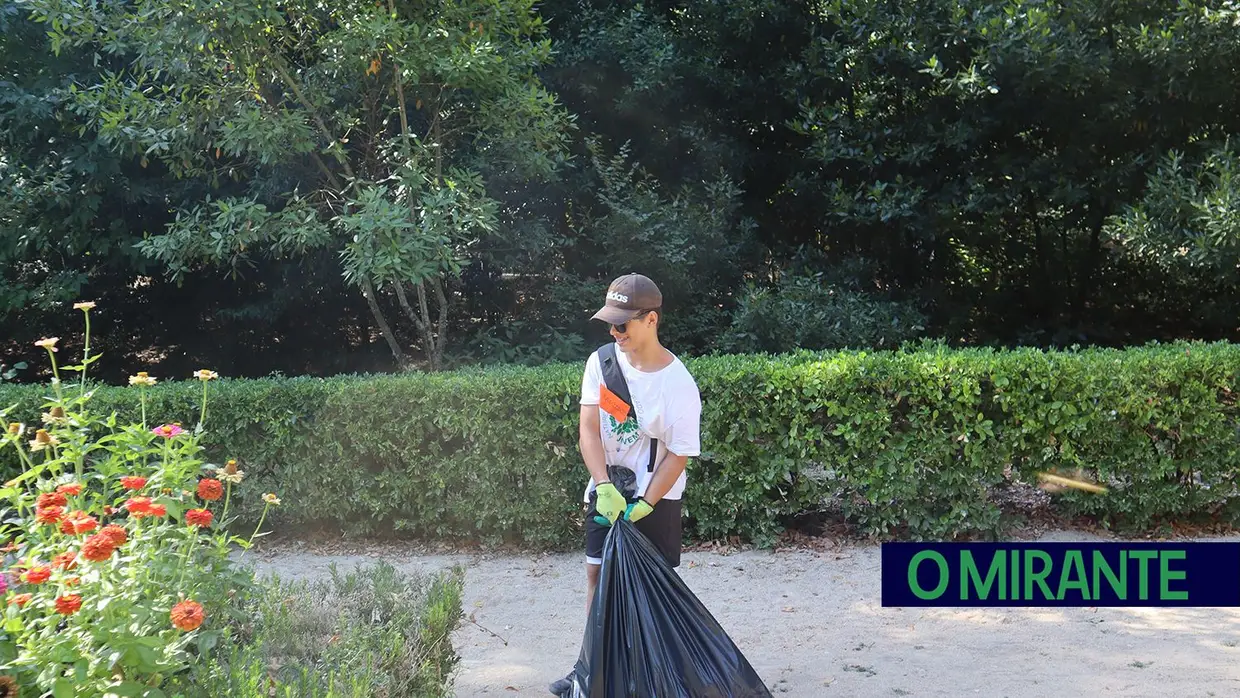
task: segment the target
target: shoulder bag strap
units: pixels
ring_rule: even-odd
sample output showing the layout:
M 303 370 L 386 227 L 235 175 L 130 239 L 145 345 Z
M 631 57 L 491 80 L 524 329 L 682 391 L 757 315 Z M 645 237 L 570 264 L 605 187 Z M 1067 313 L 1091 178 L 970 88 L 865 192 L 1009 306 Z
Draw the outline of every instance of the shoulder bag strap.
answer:
M 607 388 L 630 407 L 630 418 L 637 419 L 636 407 L 633 402 L 625 379 L 616 356 L 616 348 L 614 343 L 610 343 L 603 346 L 598 350 L 602 375 Z M 658 439 L 651 438 L 650 453 L 648 468 L 648 472 L 653 472 L 655 468 L 658 448 Z

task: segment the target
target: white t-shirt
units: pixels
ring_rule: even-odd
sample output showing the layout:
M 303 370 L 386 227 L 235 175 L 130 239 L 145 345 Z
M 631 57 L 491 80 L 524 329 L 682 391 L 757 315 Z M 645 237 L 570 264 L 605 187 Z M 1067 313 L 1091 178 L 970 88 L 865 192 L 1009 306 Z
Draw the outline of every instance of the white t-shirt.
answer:
M 643 495 L 668 452 L 681 456 L 692 457 L 700 455 L 700 426 L 701 402 L 697 384 L 680 359 L 673 356 L 673 361 L 659 371 L 645 372 L 633 367 L 624 352 L 617 348 L 615 352 L 618 364 L 626 380 L 637 416 L 636 424 L 631 416 L 622 424 L 599 406 L 601 433 L 607 465 L 620 465 L 634 471 L 637 477 L 636 497 Z M 600 387 L 603 383 L 600 359 L 597 350 L 588 359 L 583 376 L 580 405 L 600 405 Z M 686 484 L 686 473 L 682 472 L 664 498 L 671 500 L 680 499 Z M 651 438 L 658 439 L 654 473 L 648 471 Z M 591 476 L 582 501 L 587 501 L 596 484 Z

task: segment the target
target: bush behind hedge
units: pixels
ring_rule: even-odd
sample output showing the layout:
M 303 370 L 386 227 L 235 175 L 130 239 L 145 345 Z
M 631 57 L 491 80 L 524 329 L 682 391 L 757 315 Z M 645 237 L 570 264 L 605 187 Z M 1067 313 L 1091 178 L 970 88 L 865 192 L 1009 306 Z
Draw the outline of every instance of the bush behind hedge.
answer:
M 690 536 L 740 536 L 762 543 L 773 541 L 790 519 L 836 504 L 866 533 L 928 539 L 995 531 L 1001 515 L 990 489 L 1009 480 L 1032 482 L 1040 470 L 1082 469 L 1111 486 L 1106 496 L 1071 491 L 1058 498 L 1067 514 L 1095 516 L 1105 524 L 1143 527 L 1172 518 L 1228 513 L 1236 508 L 1240 450 L 1235 396 L 1240 345 L 1188 343 L 1113 350 L 952 350 L 929 343 L 896 351 L 713 356 L 686 360 L 703 396 L 703 454 L 689 463 L 690 484 L 685 503 Z M 258 516 L 263 491 L 280 491 L 284 504 L 268 523 L 284 530 L 325 523 L 355 535 L 395 531 L 426 538 L 557 546 L 578 544 L 581 495 L 587 476 L 576 449 L 577 402 L 582 364 L 466 370 L 452 373 L 221 381 L 214 385 L 206 446 L 219 462 L 236 458 L 248 477 L 234 495 L 243 515 Z M 163 383 L 150 391 L 151 413 L 182 415 L 186 427 L 197 421 L 201 393 L 195 381 Z M 0 385 L 0 406 L 21 405 L 9 417 L 37 423 L 42 386 Z M 117 410 L 125 420 L 136 418 L 137 394 L 129 388 L 100 387 L 93 403 L 98 410 Z

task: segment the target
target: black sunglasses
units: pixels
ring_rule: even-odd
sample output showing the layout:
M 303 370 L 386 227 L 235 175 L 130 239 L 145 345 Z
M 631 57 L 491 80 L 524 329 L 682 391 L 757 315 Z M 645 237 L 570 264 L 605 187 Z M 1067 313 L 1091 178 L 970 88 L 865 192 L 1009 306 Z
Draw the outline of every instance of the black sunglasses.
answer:
M 628 321 L 624 323 L 616 324 L 611 325 L 620 333 L 626 333 Z M 652 309 L 640 311 L 633 319 L 639 319 L 644 317 L 655 310 Z

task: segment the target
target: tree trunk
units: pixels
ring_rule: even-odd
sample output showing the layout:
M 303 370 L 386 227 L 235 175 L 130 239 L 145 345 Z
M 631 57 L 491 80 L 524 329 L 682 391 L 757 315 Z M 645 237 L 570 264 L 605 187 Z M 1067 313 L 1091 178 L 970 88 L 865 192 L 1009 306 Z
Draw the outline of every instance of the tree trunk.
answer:
M 432 365 L 436 371 L 442 365 L 444 352 L 447 341 L 448 331 L 448 303 L 443 284 L 440 279 L 434 277 L 431 281 L 439 305 L 438 332 L 435 355 L 432 360 Z
M 419 306 L 417 313 L 411 308 L 401 283 L 396 285 L 398 300 L 423 335 L 424 349 L 431 371 L 437 371 L 441 365 L 446 326 L 447 308 L 443 293 L 439 293 L 440 303 L 438 328 L 434 327 L 426 300 L 425 281 L 415 283 Z M 399 62 L 393 62 L 394 82 L 404 146 L 404 156 L 408 159 L 411 134 L 408 121 L 406 101 L 403 90 L 403 78 Z M 436 185 L 441 177 L 441 145 L 439 141 L 439 107 L 438 98 L 432 106 L 436 109 L 432 127 L 434 134 L 433 146 L 436 150 Z M 407 195 L 410 220 L 416 223 L 417 212 L 413 192 L 410 188 Z M 389 12 L 395 12 L 394 0 L 388 0 Z M 431 277 L 431 281 L 438 289 L 440 285 L 439 278 Z
M 372 313 L 398 364 L 403 369 L 407 364 L 407 360 L 385 318 L 375 296 L 373 285 L 368 277 L 363 277 L 362 282 L 363 291 Z
M 1088 245 L 1081 266 L 1077 297 L 1073 310 L 1073 323 L 1077 325 L 1081 321 L 1085 312 L 1085 306 L 1092 298 L 1100 260 L 1100 240 L 1101 232 L 1106 220 L 1106 214 L 1100 204 L 1093 217 Z
M 426 309 L 420 283 L 418 287 L 423 314 L 419 315 L 410 305 L 407 296 L 401 284 L 396 284 L 396 293 L 399 301 L 408 316 L 414 323 L 423 339 L 423 349 L 432 370 L 438 370 L 438 363 L 435 358 L 437 343 L 429 319 L 429 314 Z

